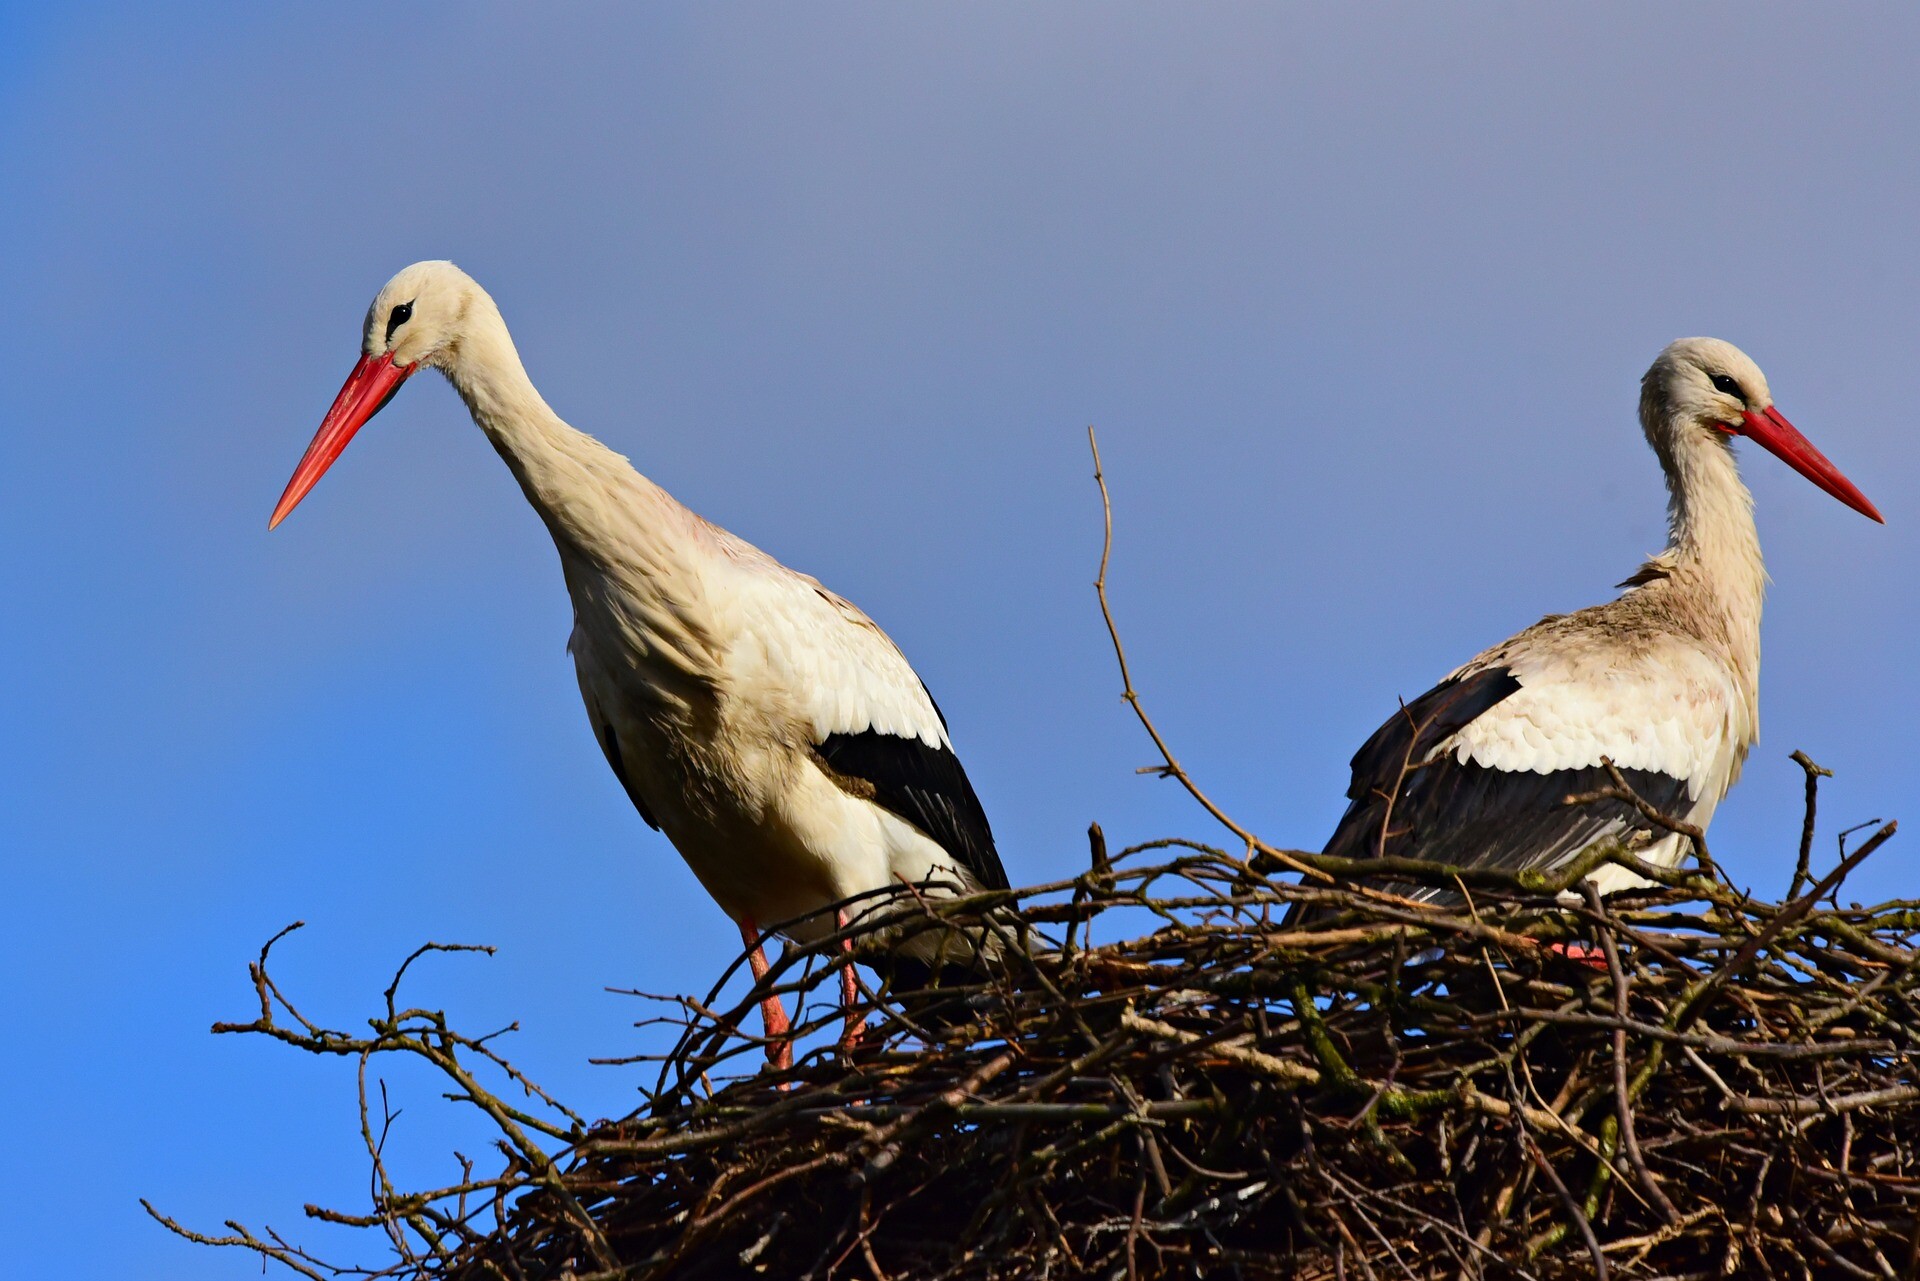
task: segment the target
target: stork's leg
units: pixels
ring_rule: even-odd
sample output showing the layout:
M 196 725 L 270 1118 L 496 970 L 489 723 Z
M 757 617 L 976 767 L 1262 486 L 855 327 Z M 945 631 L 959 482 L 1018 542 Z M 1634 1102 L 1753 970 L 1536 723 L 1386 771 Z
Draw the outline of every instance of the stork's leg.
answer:
M 852 958 L 852 944 L 849 938 L 842 941 L 844 956 L 841 973 L 841 994 L 844 1016 L 844 1025 L 839 1047 L 843 1054 L 849 1054 L 857 1046 L 865 1029 L 865 1016 L 856 1010 L 859 994 Z M 836 912 L 837 928 L 844 931 L 848 924 L 847 913 L 842 909 Z
M 789 1038 L 790 1022 L 779 995 L 770 994 L 762 1001 L 761 1006 L 768 1045 L 765 1049 L 769 1063 L 777 1070 L 786 1070 L 792 1066 L 792 1046 Z M 743 917 L 739 923 L 744 946 L 750 947 L 749 965 L 756 984 L 764 979 L 770 968 L 759 940 L 760 932 L 756 923 L 751 917 Z
M 1556 943 L 1550 945 L 1550 950 L 1588 967 L 1604 971 L 1609 967 L 1604 954 L 1600 949 L 1579 943 Z

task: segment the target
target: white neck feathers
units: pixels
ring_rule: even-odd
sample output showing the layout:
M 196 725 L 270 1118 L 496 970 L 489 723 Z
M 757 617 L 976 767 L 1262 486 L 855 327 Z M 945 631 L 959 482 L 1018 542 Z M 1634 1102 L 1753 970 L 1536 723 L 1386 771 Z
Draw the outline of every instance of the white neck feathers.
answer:
M 1756 722 L 1760 623 L 1767 580 L 1753 516 L 1751 495 L 1740 478 L 1730 443 L 1691 422 L 1670 421 L 1648 431 L 1666 473 L 1669 496 L 1669 547 L 1657 560 L 1676 614 L 1707 643 L 1723 648 Z
M 613 628 L 620 632 L 625 652 L 642 654 L 678 674 L 696 674 L 715 644 L 705 618 L 700 553 L 712 540 L 706 525 L 612 449 L 563 421 L 545 402 L 530 379 L 494 302 L 477 289 L 458 339 L 440 365 L 550 531 L 559 552 L 576 615 L 575 645 Z

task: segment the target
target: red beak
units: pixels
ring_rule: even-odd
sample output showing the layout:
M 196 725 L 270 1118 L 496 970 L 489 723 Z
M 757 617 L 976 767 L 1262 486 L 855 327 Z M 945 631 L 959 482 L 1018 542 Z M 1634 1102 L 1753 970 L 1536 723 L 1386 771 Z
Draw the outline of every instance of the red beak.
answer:
M 354 434 L 386 404 L 417 366 L 396 366 L 389 353 L 378 356 L 362 356 L 343 386 L 290 479 L 270 518 L 269 529 L 276 527 L 309 492 L 348 445 Z
M 1775 408 L 1769 407 L 1763 413 L 1743 412 L 1744 429 L 1727 425 L 1730 431 L 1753 439 L 1827 493 L 1867 517 L 1884 524 L 1884 519 L 1872 502 L 1851 482 Z

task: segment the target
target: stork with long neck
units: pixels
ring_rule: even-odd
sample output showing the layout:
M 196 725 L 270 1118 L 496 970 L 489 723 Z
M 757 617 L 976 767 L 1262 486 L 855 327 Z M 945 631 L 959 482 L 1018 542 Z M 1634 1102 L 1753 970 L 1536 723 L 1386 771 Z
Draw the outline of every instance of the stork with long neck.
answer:
M 406 267 L 379 291 L 363 324 L 362 354 L 272 512 L 270 527 L 281 523 L 361 429 L 417 370 L 436 367 L 449 379 L 553 536 L 575 615 L 569 647 L 592 728 L 609 764 L 644 821 L 664 833 L 741 932 L 757 980 L 767 973 L 761 930 L 777 926 L 801 941 L 819 940 L 849 923 L 843 900 L 908 885 L 936 894 L 1008 886 L 987 819 L 950 744 L 946 723 L 923 683 L 891 640 L 854 605 L 688 510 L 609 448 L 565 423 L 534 389 L 492 297 L 452 263 L 429 261 Z M 975 960 L 971 943 L 923 932 L 901 944 L 903 964 L 940 965 Z M 790 1063 L 785 1007 L 771 996 L 763 1004 L 770 1058 Z M 843 1046 L 855 1040 L 851 967 L 843 969 L 842 996 L 850 1011 Z
M 1758 736 L 1759 627 L 1766 580 L 1748 492 L 1739 476 L 1731 446 L 1735 436 L 1754 440 L 1832 496 L 1878 522 L 1881 514 L 1774 406 L 1765 376 L 1743 352 L 1721 340 L 1691 337 L 1667 346 L 1643 378 L 1639 418 L 1669 487 L 1670 544 L 1624 583 L 1619 598 L 1565 616 L 1551 616 L 1475 657 L 1384 723 L 1353 758 L 1349 805 L 1325 852 L 1350 857 L 1405 856 L 1465 867 L 1556 870 L 1601 841 L 1618 840 L 1658 867 L 1675 865 L 1686 851 L 1681 835 L 1659 830 L 1626 802 L 1565 805 L 1566 797 L 1607 787 L 1606 760 L 1619 768 L 1638 794 L 1665 815 L 1705 828 Z M 1645 882 L 1625 868 L 1606 863 L 1590 878 L 1602 894 Z M 1446 891 L 1423 888 L 1410 897 L 1446 901 Z

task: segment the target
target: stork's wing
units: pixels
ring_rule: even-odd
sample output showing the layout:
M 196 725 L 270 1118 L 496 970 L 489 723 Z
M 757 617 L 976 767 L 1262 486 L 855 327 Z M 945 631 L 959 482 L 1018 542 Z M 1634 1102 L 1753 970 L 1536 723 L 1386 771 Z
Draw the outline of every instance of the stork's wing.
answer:
M 1628 838 L 1651 827 L 1631 805 L 1614 801 L 1568 806 L 1565 798 L 1609 786 L 1602 758 L 1613 761 L 1639 796 L 1663 812 L 1684 819 L 1700 797 L 1723 791 L 1739 761 L 1732 724 L 1734 696 L 1723 671 L 1695 649 L 1673 644 L 1630 656 L 1570 654 L 1551 650 L 1502 654 L 1485 665 L 1471 665 L 1407 706 L 1380 728 L 1354 758 L 1348 808 L 1325 851 L 1349 857 L 1405 856 L 1469 867 L 1556 869 L 1601 840 Z
M 872 789 L 870 799 L 926 833 L 988 889 L 1007 889 L 1008 881 L 994 845 L 989 822 L 955 753 L 948 747 L 931 748 L 922 741 L 869 731 L 857 734 L 833 734 L 820 744 L 817 751 L 832 775 L 859 780 Z
M 657 831 L 661 826 L 649 809 L 629 772 L 613 725 L 601 706 L 583 672 L 580 681 L 580 688 L 594 734 L 612 771 L 629 797 L 636 810 L 649 827 Z
M 810 729 L 814 749 L 830 776 L 922 831 L 987 888 L 1008 887 L 987 817 L 952 747 L 943 717 L 927 689 L 893 641 L 857 607 L 808 578 L 767 561 L 753 563 L 737 599 L 744 612 L 738 647 L 728 660 L 737 680 L 759 683 L 794 703 L 798 717 Z

